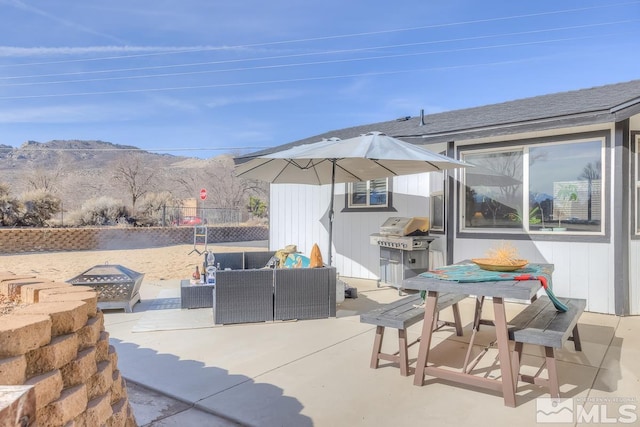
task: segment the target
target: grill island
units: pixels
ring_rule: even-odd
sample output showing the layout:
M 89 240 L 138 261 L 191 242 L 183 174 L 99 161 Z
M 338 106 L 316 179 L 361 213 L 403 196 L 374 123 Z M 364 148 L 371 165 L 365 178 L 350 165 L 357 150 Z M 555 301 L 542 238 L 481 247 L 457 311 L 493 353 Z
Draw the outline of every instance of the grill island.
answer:
M 429 222 L 428 218 L 416 217 L 412 218 L 400 217 L 390 217 L 381 225 L 379 233 L 370 234 L 370 243 L 380 247 L 380 283 L 396 287 L 400 293 L 404 279 L 416 276 L 429 269 L 429 245 L 435 238 L 428 236 Z
M 133 306 L 140 301 L 139 289 L 145 273 L 139 273 L 119 265 L 110 265 L 97 265 L 69 280 L 67 282 L 73 285 L 89 286 L 98 292 L 98 307 L 102 309 L 117 309 L 122 308 L 128 313 L 132 312 Z

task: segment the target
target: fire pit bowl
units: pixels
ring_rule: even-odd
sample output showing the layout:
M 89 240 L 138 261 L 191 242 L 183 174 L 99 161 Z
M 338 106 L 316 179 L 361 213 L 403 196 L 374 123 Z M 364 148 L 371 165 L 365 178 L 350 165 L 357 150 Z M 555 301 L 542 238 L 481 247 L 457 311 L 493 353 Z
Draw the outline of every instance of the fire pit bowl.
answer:
M 98 292 L 98 307 L 102 309 L 117 309 L 122 308 L 128 313 L 132 312 L 133 306 L 140 301 L 139 289 L 145 274 L 136 272 L 120 265 L 107 265 L 97 265 L 66 281 L 73 285 L 89 286 Z

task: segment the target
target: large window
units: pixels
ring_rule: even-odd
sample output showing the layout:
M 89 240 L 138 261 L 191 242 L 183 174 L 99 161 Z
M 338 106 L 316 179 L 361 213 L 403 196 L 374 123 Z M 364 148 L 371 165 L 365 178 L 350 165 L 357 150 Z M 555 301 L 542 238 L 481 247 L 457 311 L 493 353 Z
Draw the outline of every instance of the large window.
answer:
M 381 208 L 389 206 L 388 183 L 388 178 L 382 178 L 363 182 L 359 182 L 349 183 L 348 190 L 348 208 Z
M 475 150 L 462 153 L 464 160 L 478 167 L 466 169 L 464 181 L 465 197 L 461 204 L 463 228 L 468 230 L 497 229 L 514 232 L 549 233 L 603 233 L 603 165 L 604 139 L 590 139 L 521 146 L 499 151 Z
M 522 199 L 522 163 L 523 153 L 521 149 L 509 151 L 494 151 L 481 153 L 465 154 L 463 160 L 477 166 L 464 171 L 465 180 L 464 221 L 465 228 L 486 228 L 521 229 L 523 204 Z

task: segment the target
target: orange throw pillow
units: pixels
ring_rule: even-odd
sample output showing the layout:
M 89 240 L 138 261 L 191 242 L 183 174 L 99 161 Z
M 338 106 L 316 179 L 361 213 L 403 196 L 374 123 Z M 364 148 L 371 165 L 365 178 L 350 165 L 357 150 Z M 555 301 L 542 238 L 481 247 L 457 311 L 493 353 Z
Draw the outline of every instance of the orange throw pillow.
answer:
M 310 267 L 312 268 L 323 267 L 323 262 L 321 253 L 319 248 L 317 244 L 314 244 L 311 251 L 310 256 Z

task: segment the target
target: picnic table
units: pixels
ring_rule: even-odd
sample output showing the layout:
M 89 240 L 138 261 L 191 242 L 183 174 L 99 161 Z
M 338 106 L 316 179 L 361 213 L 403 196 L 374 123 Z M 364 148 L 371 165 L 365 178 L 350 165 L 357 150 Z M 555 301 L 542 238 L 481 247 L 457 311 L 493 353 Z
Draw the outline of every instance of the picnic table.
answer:
M 484 270 L 478 270 L 477 282 L 472 269 L 467 269 L 465 278 L 461 281 L 439 279 L 436 274 L 429 274 L 433 277 L 418 276 L 403 280 L 403 288 L 417 290 L 426 292 L 425 314 L 414 380 L 414 385 L 422 386 L 425 374 L 438 378 L 502 392 L 505 406 L 516 407 L 515 395 L 517 374 L 513 372 L 509 340 L 508 328 L 505 310 L 505 299 L 512 299 L 530 301 L 541 287 L 541 282 L 537 280 L 506 280 L 484 281 L 487 277 L 479 277 Z M 444 293 L 474 295 L 480 299 L 491 296 L 494 313 L 494 321 L 500 369 L 501 373 L 500 378 L 490 378 L 474 375 L 467 367 L 467 362 L 460 372 L 428 365 L 432 334 L 436 319 L 438 296 Z M 540 271 L 553 272 L 553 264 L 529 264 L 528 268 Z M 480 320 L 481 304 L 476 306 L 476 322 Z M 457 265 L 470 265 L 472 261 L 463 261 Z M 468 345 L 473 345 L 473 339 Z

